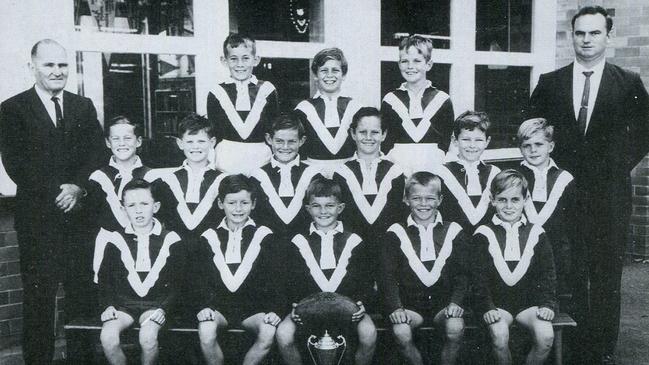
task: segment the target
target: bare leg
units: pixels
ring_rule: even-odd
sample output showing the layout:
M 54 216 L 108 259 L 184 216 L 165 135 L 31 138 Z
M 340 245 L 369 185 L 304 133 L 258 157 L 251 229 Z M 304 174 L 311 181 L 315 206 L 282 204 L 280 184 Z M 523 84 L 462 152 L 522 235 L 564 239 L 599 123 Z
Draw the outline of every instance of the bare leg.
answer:
M 413 330 L 421 326 L 423 319 L 421 315 L 416 312 L 407 309 L 405 310 L 411 321 L 409 324 L 403 323 L 392 325 L 393 334 L 399 350 L 403 357 L 412 365 L 423 365 L 423 360 L 420 352 L 417 348 L 414 342 Z
M 198 327 L 198 331 L 201 349 L 207 365 L 222 365 L 224 362 L 224 357 L 223 352 L 217 340 L 218 329 L 222 327 L 227 327 L 228 323 L 226 319 L 218 312 L 215 312 L 215 319 L 212 321 L 207 321 L 199 322 Z
M 357 325 L 358 341 L 358 347 L 355 354 L 355 365 L 369 365 L 372 361 L 373 356 L 376 349 L 377 331 L 372 319 L 366 314 Z
M 542 365 L 550 354 L 554 338 L 554 334 L 551 321 L 546 321 L 538 318 L 536 314 L 539 307 L 536 306 L 525 309 L 516 316 L 516 321 L 519 323 L 529 331 L 533 339 L 533 345 L 527 357 L 526 365 Z
M 120 333 L 133 324 L 134 320 L 131 316 L 124 312 L 118 311 L 116 313 L 117 319 L 107 321 L 103 323 L 100 338 L 105 357 L 111 365 L 126 365 L 126 357 L 120 345 Z
M 512 362 L 511 353 L 509 347 L 509 328 L 513 321 L 512 315 L 508 312 L 499 308 L 501 315 L 501 319 L 498 321 L 488 326 L 490 336 L 492 341 L 492 345 L 496 361 L 500 365 L 510 365 Z
M 256 336 L 255 342 L 246 354 L 242 365 L 253 365 L 260 364 L 269 353 L 275 338 L 276 328 L 270 324 L 264 323 L 265 313 L 258 313 L 247 318 L 242 322 L 242 326 L 246 331 L 254 333 Z
M 141 348 L 141 363 L 144 365 L 151 365 L 156 363 L 159 354 L 158 335 L 161 326 L 155 322 L 150 320 L 147 320 L 155 310 L 149 310 L 142 314 L 139 319 L 141 326 L 139 333 L 139 341 Z
M 295 343 L 295 334 L 298 326 L 294 323 L 289 314 L 285 318 L 277 327 L 276 336 L 280 354 L 285 364 L 290 365 L 302 365 L 302 359 L 299 351 Z
M 445 332 L 445 340 L 441 354 L 441 365 L 451 365 L 456 363 L 457 359 L 462 343 L 464 328 L 465 327 L 463 318 L 447 318 L 443 309 L 434 317 L 434 323 L 439 326 L 444 326 Z

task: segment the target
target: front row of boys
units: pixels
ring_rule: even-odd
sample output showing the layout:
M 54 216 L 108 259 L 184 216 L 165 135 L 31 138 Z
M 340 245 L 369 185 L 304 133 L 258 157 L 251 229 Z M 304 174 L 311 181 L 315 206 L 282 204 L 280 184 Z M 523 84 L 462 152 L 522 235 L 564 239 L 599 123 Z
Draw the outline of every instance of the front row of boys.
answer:
M 207 162 L 205 149 L 213 145 L 208 123 L 194 117 L 194 127 L 184 127 L 179 144 L 188 159 L 174 179 L 165 178 L 167 195 L 170 181 L 177 180 L 170 209 L 186 216 L 182 223 L 193 222 L 192 227 L 170 224 L 189 242 L 202 238 L 196 245 L 180 241 L 175 233 L 166 234 L 170 239 L 159 242 L 162 230 L 151 215 L 160 208 L 147 184 L 139 179 L 120 187 L 128 222 L 122 229 L 100 231 L 103 262 L 94 262 L 96 270 L 103 293 L 120 293 L 117 297 L 102 296 L 104 329 L 101 338 L 110 363 L 123 363 L 118 333 L 138 318 L 143 328 L 159 324 L 154 329 L 141 332 L 144 359 L 155 359 L 155 336 L 178 287 L 165 281 L 167 271 L 192 256 L 211 259 L 198 266 L 207 279 L 201 289 L 198 316 L 202 348 L 208 363 L 222 363 L 222 354 L 216 341 L 217 327 L 240 325 L 256 335 L 257 340 L 246 356 L 246 363 L 257 363 L 266 355 L 276 335 L 286 363 L 301 363 L 293 338 L 299 318 L 292 313 L 281 320 L 281 315 L 290 310 L 281 306 L 284 301 L 295 302 L 316 291 L 337 291 L 357 300 L 361 309 L 353 318 L 358 325 L 359 344 L 355 358 L 357 363 L 369 363 L 373 354 L 376 337 L 375 327 L 363 308 L 372 289 L 371 263 L 381 251 L 382 272 L 377 278 L 400 351 L 413 364 L 421 363 L 421 356 L 412 342 L 412 329 L 428 319 L 446 328 L 447 342 L 442 352 L 444 363 L 452 363 L 457 356 L 462 332 L 463 299 L 469 280 L 467 259 L 462 256 L 468 241 L 459 224 L 443 221 L 437 209 L 442 199 L 441 180 L 433 174 L 421 172 L 410 177 L 406 184 L 404 201 L 411 213 L 394 218 L 383 249 L 362 240 L 356 233 L 361 225 L 351 224 L 351 231 L 337 219 L 346 204 L 353 205 L 353 195 L 344 194 L 350 181 L 322 179 L 312 168 L 301 165 L 298 150 L 305 138 L 298 123 L 280 119 L 265 138 L 273 151 L 273 160 L 248 179 L 242 176 L 204 176 L 211 170 L 199 167 Z M 489 309 L 483 318 L 489 323 L 497 354 L 502 363 L 507 363 L 506 327 L 513 317 L 542 336 L 530 354 L 530 361 L 547 356 L 553 328 L 548 336 L 534 318 L 547 321 L 553 316 L 554 262 L 548 259 L 545 236 L 522 216 L 523 208 L 528 214 L 527 187 L 524 178 L 508 170 L 508 179 L 490 174 L 491 204 L 496 210 L 495 218 L 477 230 L 476 241 L 483 258 L 490 254 L 497 266 L 490 277 L 488 262 L 472 265 L 486 272 L 475 278 L 502 278 L 501 282 L 477 281 L 482 305 Z M 376 114 L 369 109 L 364 117 L 354 118 L 350 132 L 357 145 L 357 163 L 371 172 L 361 170 L 352 174 L 363 187 L 367 178 L 377 181 L 377 167 L 367 169 L 369 162 L 381 162 L 380 145 L 386 132 Z M 548 156 L 551 151 L 551 129 L 537 120 L 522 125 L 521 149 L 527 161 L 542 170 L 549 170 Z M 546 302 L 499 303 L 510 288 L 523 298 L 532 298 L 538 280 L 542 281 Z M 205 198 L 211 206 L 215 199 L 225 216 L 214 214 L 191 220 Z M 282 278 L 275 265 L 289 267 L 296 283 L 268 282 L 267 278 Z M 192 180 L 198 185 L 198 204 L 186 204 Z M 266 208 L 257 225 L 250 215 L 255 203 Z M 454 134 L 460 144 L 465 132 L 477 129 L 474 125 Z M 496 222 L 508 222 L 518 226 L 515 230 L 495 226 Z M 303 203 L 311 218 L 311 226 L 305 227 L 308 220 L 300 209 Z M 520 190 L 516 197 L 500 197 L 513 188 Z M 537 306 L 535 317 L 524 311 L 533 304 Z M 460 158 L 476 150 L 459 148 Z M 149 293 L 167 292 L 169 298 L 160 295 L 150 298 Z M 257 198 L 257 186 L 261 186 L 264 198 Z M 550 195 L 545 205 L 557 206 Z M 512 200 L 499 208 L 499 199 Z M 277 260 L 277 252 L 291 263 Z M 543 164 L 533 160 L 542 154 Z M 260 307 L 258 297 L 268 299 Z M 274 234 L 261 223 L 274 228 Z M 513 207 L 520 202 L 520 213 Z M 526 155 L 525 146 L 534 152 Z M 196 169 L 202 176 L 192 176 Z

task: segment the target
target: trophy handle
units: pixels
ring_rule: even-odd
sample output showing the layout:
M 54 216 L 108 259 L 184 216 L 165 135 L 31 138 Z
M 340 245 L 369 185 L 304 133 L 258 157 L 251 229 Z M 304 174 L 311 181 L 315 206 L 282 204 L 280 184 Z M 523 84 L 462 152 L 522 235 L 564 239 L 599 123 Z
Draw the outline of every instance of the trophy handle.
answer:
M 317 340 L 317 336 L 313 335 L 310 335 L 307 340 L 307 345 L 306 343 L 307 349 L 312 360 L 313 364 L 316 364 L 316 360 L 312 352 L 311 347 L 313 346 L 314 348 L 318 341 Z
M 343 347 L 338 364 L 339 365 L 340 365 L 344 357 L 344 356 L 346 349 L 346 342 L 345 338 L 342 335 L 338 335 L 336 341 L 338 345 L 338 347 L 343 346 Z

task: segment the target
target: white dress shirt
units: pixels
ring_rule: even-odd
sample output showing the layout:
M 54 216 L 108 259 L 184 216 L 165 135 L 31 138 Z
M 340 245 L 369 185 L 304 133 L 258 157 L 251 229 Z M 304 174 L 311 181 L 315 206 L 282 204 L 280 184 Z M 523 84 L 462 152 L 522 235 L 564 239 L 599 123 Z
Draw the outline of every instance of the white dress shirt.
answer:
M 56 111 L 54 102 L 50 99 L 55 96 L 59 99 L 59 103 L 61 108 L 62 116 L 64 116 L 63 99 L 63 91 L 61 91 L 57 94 L 53 95 L 43 90 L 37 85 L 35 85 L 35 89 L 37 94 L 39 98 L 42 102 L 55 127 L 57 124 Z
M 572 85 L 573 97 L 573 107 L 576 119 L 578 118 L 586 77 L 582 72 L 591 71 L 594 73 L 590 76 L 590 84 L 588 106 L 586 124 L 586 130 L 588 127 L 597 96 L 605 64 L 605 59 L 602 59 L 599 63 L 589 70 L 574 60 Z

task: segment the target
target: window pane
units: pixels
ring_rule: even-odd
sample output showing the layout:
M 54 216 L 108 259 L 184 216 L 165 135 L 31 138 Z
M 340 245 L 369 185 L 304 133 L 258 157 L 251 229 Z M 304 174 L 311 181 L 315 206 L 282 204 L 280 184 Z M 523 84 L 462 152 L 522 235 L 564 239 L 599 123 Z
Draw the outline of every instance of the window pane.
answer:
M 145 130 L 145 136 L 151 139 L 143 147 L 141 152 L 145 161 L 150 167 L 170 166 L 182 159 L 170 137 L 176 134 L 179 121 L 188 114 L 195 111 L 195 92 L 194 55 L 125 54 L 115 53 L 77 52 L 78 74 L 81 94 L 91 98 L 97 106 L 100 121 L 108 120 L 118 115 L 126 116 L 129 120 L 142 124 Z
M 310 79 L 309 59 L 303 59 L 267 58 L 262 58 L 260 64 L 255 70 L 255 74 L 259 79 L 269 81 L 276 87 L 279 97 L 280 107 L 283 112 L 291 112 L 299 102 L 310 97 Z
M 475 88 L 476 92 L 475 99 L 475 110 L 486 112 L 489 116 L 492 124 L 492 138 L 489 148 L 516 147 L 516 133 L 521 121 L 521 112 L 528 101 L 530 93 L 530 79 L 531 67 L 497 66 L 480 65 L 475 68 Z
M 124 33 L 175 36 L 193 36 L 194 32 L 193 15 L 193 0 L 138 1 L 126 0 L 75 0 L 74 5 L 76 30 L 84 32 L 97 32 Z
M 382 97 L 389 92 L 399 87 L 404 81 L 399 70 L 397 62 L 383 61 L 381 64 L 381 93 Z M 433 86 L 449 94 L 449 78 L 451 65 L 449 64 L 435 63 L 431 70 L 427 74 L 427 79 L 431 81 Z
M 450 48 L 450 0 L 381 0 L 381 45 L 386 46 L 397 46 L 403 37 L 414 34 L 418 34 L 432 36 L 435 48 L 446 49 Z
M 480 51 L 527 52 L 530 52 L 531 40 L 532 0 L 507 0 L 505 1 L 477 1 L 476 38 L 476 49 Z
M 281 0 L 277 1 L 257 0 L 229 0 L 230 18 L 230 32 L 246 34 L 257 40 L 308 42 L 323 42 L 323 0 Z

